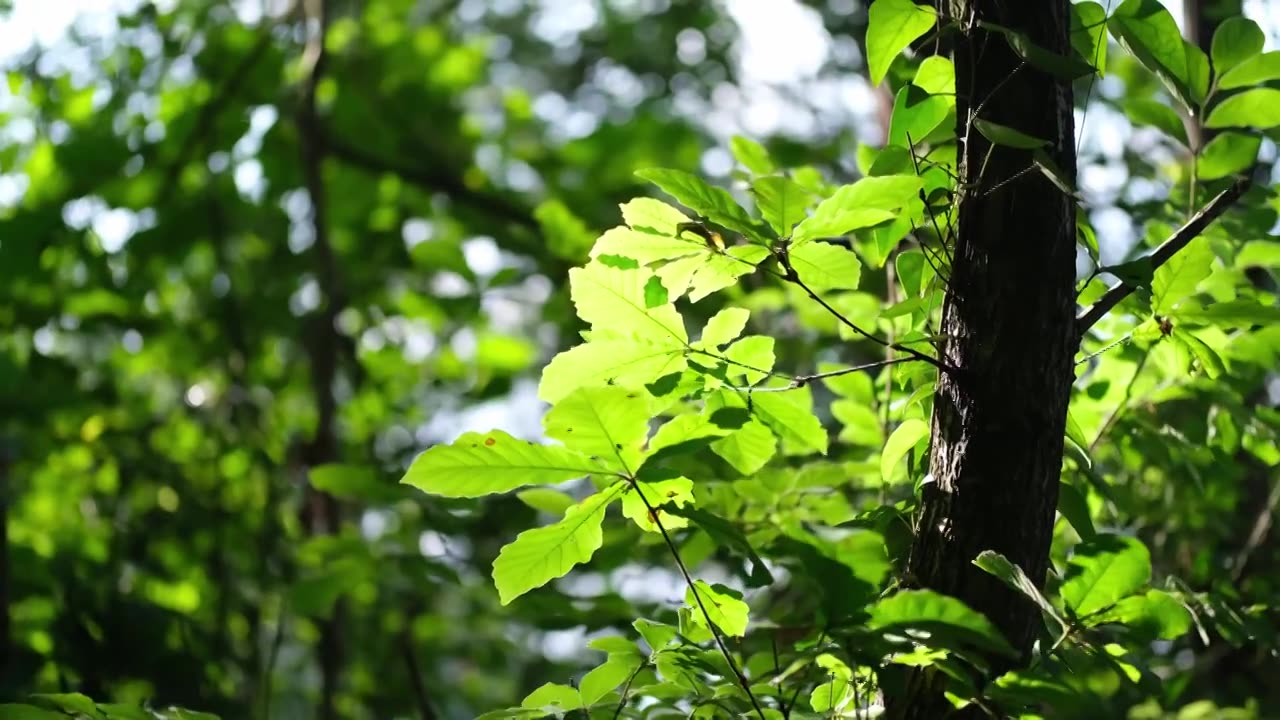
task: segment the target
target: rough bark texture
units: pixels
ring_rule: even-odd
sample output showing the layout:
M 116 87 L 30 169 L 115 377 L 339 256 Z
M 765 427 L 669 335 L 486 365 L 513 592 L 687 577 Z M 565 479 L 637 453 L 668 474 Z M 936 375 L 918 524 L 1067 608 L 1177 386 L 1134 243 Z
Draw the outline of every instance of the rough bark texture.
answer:
M 977 27 L 984 20 L 1022 31 L 1035 43 L 1061 55 L 1069 52 L 1069 0 L 953 0 L 940 10 L 961 25 L 954 46 L 957 86 L 960 177 L 964 180 L 958 199 L 958 228 L 949 289 L 943 312 L 944 360 L 961 371 L 940 377 L 934 401 L 930 471 L 934 481 L 925 485 L 910 562 L 910 582 L 953 596 L 988 616 L 1024 655 L 1030 651 L 1040 619 L 1035 606 L 971 563 L 984 550 L 997 550 L 1022 568 L 1039 585 L 1045 577 L 1060 475 L 1066 412 L 1073 378 L 1075 290 L 1075 209 L 1073 201 L 1038 172 L 1025 172 L 1032 160 L 1029 151 L 993 146 L 965 121 L 972 115 L 1051 141 L 1047 151 L 1065 174 L 1075 177 L 1075 157 L 1071 86 L 1020 62 L 1003 37 Z M 888 698 L 891 717 L 936 718 L 947 716 L 950 706 L 936 690 L 936 679 L 917 674 L 904 693 Z

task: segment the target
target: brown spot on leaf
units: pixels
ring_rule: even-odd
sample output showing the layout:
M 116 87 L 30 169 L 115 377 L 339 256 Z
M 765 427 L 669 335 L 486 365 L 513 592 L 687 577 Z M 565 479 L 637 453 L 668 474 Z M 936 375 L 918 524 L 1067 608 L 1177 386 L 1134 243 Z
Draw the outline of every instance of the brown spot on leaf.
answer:
M 487 446 L 492 446 L 496 443 L 496 439 L 492 437 L 485 438 L 484 444 Z

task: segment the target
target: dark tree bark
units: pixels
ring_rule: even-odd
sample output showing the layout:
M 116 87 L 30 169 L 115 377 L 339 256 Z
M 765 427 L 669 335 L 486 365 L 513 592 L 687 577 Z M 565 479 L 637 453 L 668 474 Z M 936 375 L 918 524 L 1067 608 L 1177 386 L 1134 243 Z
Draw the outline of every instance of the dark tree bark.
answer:
M 1026 33 L 1034 43 L 1059 54 L 1069 53 L 1069 0 L 1014 2 L 1003 0 L 953 0 L 939 9 L 962 27 L 954 39 L 961 188 L 958 193 L 958 226 L 950 282 L 943 313 L 943 360 L 959 371 L 941 374 L 933 402 L 931 481 L 925 485 L 909 565 L 909 583 L 953 596 L 989 617 L 1026 658 L 1041 622 L 1035 605 L 971 563 L 985 549 L 1002 553 L 1041 585 L 1045 576 L 1057 498 L 1067 408 L 1073 379 L 1073 357 L 1078 346 L 1075 328 L 1075 209 L 1073 201 L 1038 172 L 1025 172 L 1032 160 L 1029 151 L 992 145 L 967 123 L 971 114 L 1050 141 L 1046 150 L 1065 174 L 1074 178 L 1076 161 L 1071 85 L 1023 64 L 1001 35 L 982 30 L 976 23 L 987 20 Z M 887 697 L 889 715 L 901 718 L 942 718 L 951 710 L 931 675 L 911 676 L 904 691 Z

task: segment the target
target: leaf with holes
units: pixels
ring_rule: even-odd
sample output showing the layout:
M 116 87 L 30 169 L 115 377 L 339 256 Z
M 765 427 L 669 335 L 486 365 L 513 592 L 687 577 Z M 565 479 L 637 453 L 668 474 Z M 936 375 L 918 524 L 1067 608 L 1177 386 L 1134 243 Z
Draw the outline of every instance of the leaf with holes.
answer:
M 683 319 L 672 303 L 650 308 L 646 306 L 646 287 L 653 273 L 645 268 L 625 270 L 592 263 L 586 266 L 570 269 L 570 294 L 579 317 L 592 325 L 593 335 L 610 336 L 614 338 L 639 340 L 664 347 L 684 347 L 688 340 Z

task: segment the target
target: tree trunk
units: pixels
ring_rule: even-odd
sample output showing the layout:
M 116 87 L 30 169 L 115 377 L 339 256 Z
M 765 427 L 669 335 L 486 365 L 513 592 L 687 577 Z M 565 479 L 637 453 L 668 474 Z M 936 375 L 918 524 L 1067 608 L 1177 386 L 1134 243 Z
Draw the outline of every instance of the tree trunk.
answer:
M 909 565 L 911 583 L 959 598 L 991 619 L 1026 659 L 1041 621 L 1035 605 L 971 563 L 984 549 L 997 551 L 1022 568 L 1037 585 L 1044 582 L 1057 498 L 1067 408 L 1073 380 L 1073 357 L 1078 345 L 1075 328 L 1075 202 L 1038 172 L 1025 172 L 1032 161 L 1030 151 L 992 145 L 966 121 L 972 115 L 1050 141 L 1046 151 L 1069 178 L 1074 178 L 1076 161 L 1071 85 L 1023 64 L 1000 35 L 980 29 L 976 22 L 989 21 L 1023 32 L 1036 44 L 1058 54 L 1069 53 L 1069 1 L 1013 2 L 998 0 L 953 0 L 941 10 L 963 28 L 955 38 L 960 178 L 957 233 L 948 292 L 943 311 L 944 361 L 959 371 L 940 375 L 935 395 L 932 431 L 931 482 L 925 483 Z M 950 708 L 933 677 L 920 673 L 910 678 L 905 691 L 887 699 L 892 718 L 941 718 Z

